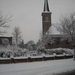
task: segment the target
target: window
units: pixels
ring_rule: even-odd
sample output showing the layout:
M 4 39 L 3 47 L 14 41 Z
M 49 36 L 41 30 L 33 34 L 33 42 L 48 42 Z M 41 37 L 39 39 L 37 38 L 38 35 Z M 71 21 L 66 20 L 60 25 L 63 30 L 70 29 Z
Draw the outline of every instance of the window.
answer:
M 56 45 L 60 45 L 60 39 L 58 37 L 56 40 Z
M 69 42 L 67 38 L 65 41 L 66 46 L 67 45 L 69 45 Z
M 48 46 L 52 45 L 50 44 L 52 43 L 48 43 Z
M 46 17 L 46 21 L 49 21 L 48 18 L 49 17 Z
M 7 38 L 3 38 L 2 41 L 2 45 L 7 46 L 9 44 L 9 40 Z

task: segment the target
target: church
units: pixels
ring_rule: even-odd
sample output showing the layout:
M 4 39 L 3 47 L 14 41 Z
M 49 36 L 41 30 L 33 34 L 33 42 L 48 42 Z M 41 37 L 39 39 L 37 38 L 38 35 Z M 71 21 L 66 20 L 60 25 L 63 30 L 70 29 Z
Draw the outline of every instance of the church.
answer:
M 44 9 L 42 13 L 42 33 L 45 38 L 43 38 L 43 42 L 45 43 L 45 47 L 48 49 L 53 48 L 73 48 L 71 41 L 69 43 L 68 39 L 64 39 L 63 35 L 64 36 L 65 35 L 60 34 L 60 33 L 52 23 L 51 20 L 52 11 L 51 13 L 50 11 L 48 3 L 48 0 L 44 0 Z M 51 39 L 55 42 L 51 43 L 49 40 L 48 42 L 44 41 L 48 38 L 53 38 Z

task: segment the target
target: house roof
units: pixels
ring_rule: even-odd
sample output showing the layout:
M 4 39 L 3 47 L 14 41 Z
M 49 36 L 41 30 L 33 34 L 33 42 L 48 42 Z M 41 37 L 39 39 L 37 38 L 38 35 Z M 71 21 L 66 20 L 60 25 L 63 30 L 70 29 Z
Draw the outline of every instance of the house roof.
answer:
M 5 35 L 0 35 L 0 37 L 12 37 L 12 35 L 7 35 L 3 34 Z

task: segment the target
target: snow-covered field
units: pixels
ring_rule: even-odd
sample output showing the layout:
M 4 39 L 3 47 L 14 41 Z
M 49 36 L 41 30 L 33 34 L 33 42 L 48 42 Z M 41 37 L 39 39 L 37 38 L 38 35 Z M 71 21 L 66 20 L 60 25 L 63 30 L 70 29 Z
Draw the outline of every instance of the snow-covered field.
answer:
M 0 65 L 0 75 L 51 75 L 53 73 L 57 73 L 70 70 L 75 69 L 75 61 L 72 59 L 65 59 L 63 60 L 58 60 L 46 61 L 34 62 L 30 63 L 32 62 L 28 63 L 24 63 L 12 64 L 6 64 Z

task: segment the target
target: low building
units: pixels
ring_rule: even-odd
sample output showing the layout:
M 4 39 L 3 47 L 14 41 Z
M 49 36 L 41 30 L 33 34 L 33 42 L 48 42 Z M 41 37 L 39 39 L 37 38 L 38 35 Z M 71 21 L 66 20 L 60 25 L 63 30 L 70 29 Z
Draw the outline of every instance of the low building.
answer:
M 0 45 L 2 45 L 5 39 L 6 40 L 7 40 L 10 45 L 12 45 L 12 37 L 10 36 L 11 37 L 7 36 L 0 36 Z

